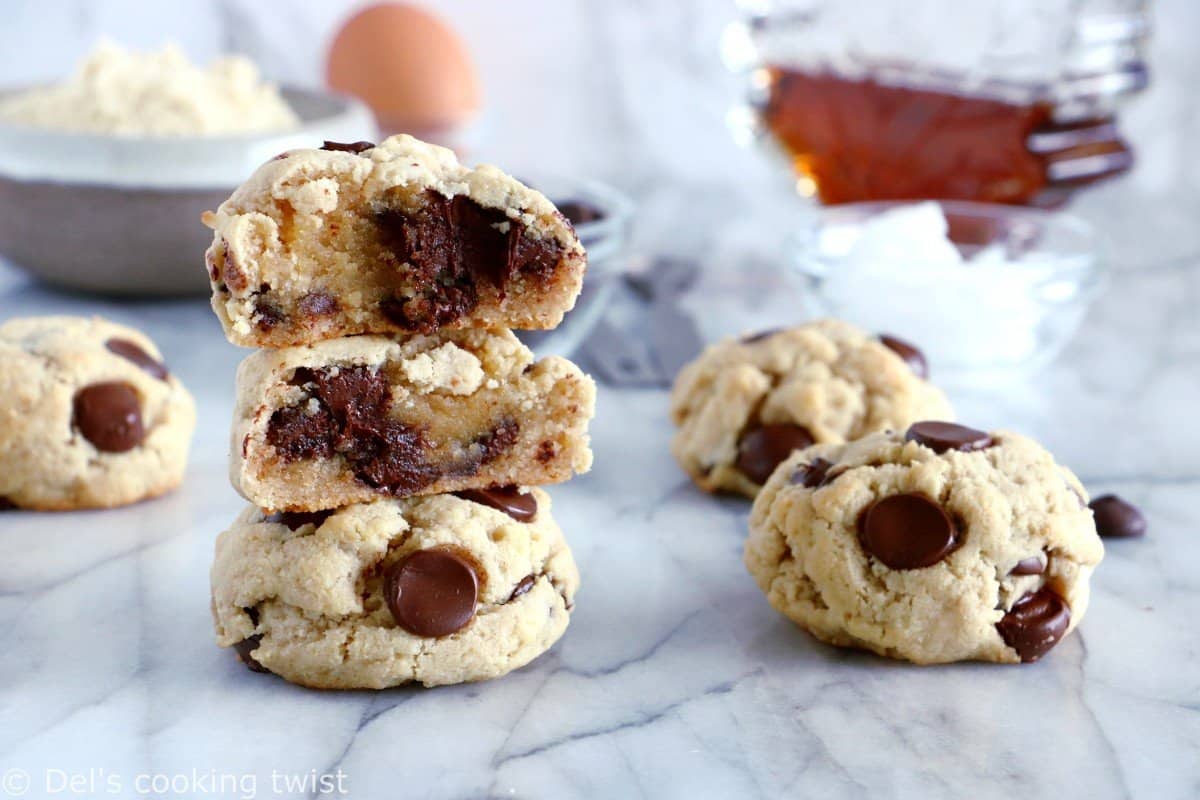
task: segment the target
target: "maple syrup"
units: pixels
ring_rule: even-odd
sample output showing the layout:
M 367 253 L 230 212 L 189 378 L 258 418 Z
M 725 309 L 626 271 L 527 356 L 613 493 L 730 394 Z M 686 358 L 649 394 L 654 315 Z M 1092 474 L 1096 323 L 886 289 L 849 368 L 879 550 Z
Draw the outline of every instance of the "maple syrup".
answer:
M 1132 154 L 1109 115 L 1056 123 L 1053 103 L 1038 96 L 1035 88 L 1009 85 L 977 86 L 965 91 L 952 80 L 898 80 L 868 71 L 850 78 L 828 70 L 768 66 L 768 96 L 761 113 L 764 125 L 790 156 L 801 191 L 829 204 L 866 200 L 953 199 L 1045 206 L 1059 205 L 1077 188 L 1126 171 L 1132 164 Z

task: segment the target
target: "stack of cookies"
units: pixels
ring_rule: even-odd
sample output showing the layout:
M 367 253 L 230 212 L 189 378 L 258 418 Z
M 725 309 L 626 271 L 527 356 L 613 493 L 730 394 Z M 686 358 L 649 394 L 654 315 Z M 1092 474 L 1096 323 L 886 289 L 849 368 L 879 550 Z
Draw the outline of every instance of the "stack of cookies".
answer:
M 259 348 L 240 365 L 231 447 L 231 481 L 251 505 L 218 540 L 212 575 L 213 610 L 219 645 L 235 647 L 247 666 L 318 688 L 381 688 L 413 681 L 434 685 L 494 678 L 531 661 L 552 646 L 567 626 L 579 575 L 542 488 L 590 468 L 587 426 L 594 409 L 594 383 L 572 363 L 556 356 L 537 361 L 510 329 L 552 329 L 575 303 L 587 258 L 569 223 L 545 197 L 492 167 L 466 168 L 447 150 L 399 135 L 376 146 L 364 142 L 287 152 L 264 165 L 205 221 L 216 233 L 207 257 L 215 310 L 233 344 Z

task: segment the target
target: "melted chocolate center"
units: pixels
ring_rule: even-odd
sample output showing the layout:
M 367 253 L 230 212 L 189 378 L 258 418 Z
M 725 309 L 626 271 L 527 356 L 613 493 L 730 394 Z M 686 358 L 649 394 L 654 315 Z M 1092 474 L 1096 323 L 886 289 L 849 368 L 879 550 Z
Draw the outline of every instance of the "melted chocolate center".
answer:
M 465 476 L 475 474 L 481 466 L 493 460 L 515 443 L 520 429 L 514 421 L 502 420 L 490 431 L 476 439 L 468 454 L 451 464 L 433 464 L 425 458 L 430 447 L 422 430 L 390 418 L 391 394 L 385 377 L 364 367 L 347 367 L 334 370 L 298 368 L 291 383 L 305 387 L 316 407 L 306 398 L 296 405 L 276 410 L 268 423 L 266 439 L 285 462 L 342 456 L 360 482 L 388 493 L 403 496 L 417 492 L 444 476 Z
M 399 261 L 409 264 L 416 287 L 416 294 L 394 295 L 382 301 L 380 310 L 390 321 L 403 329 L 427 333 L 446 325 L 473 311 L 478 302 L 478 288 L 481 284 L 494 286 L 502 295 L 509 282 L 518 276 L 544 283 L 549 281 L 562 255 L 562 246 L 554 239 L 537 240 L 525 235 L 525 224 L 508 217 L 504 210 L 484 207 L 462 194 L 449 199 L 432 190 L 427 190 L 419 211 L 408 213 L 393 208 L 380 211 L 377 216 L 384 243 Z

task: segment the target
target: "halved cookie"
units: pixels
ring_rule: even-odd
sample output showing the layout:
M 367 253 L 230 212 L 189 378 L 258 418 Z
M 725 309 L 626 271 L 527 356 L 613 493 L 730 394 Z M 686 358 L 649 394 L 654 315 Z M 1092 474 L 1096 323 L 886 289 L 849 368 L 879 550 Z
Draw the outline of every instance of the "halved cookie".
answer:
M 243 347 L 280 347 L 363 333 L 430 332 L 445 328 L 553 329 L 576 301 L 587 259 L 570 224 L 548 199 L 492 166 L 466 168 L 449 151 L 401 134 L 375 146 L 326 144 L 333 149 L 289 151 L 262 166 L 204 222 L 216 232 L 206 256 L 213 292 L 212 304 L 231 342 Z
M 466 330 L 408 337 L 360 336 L 252 354 L 239 367 L 231 465 L 233 485 L 248 499 L 265 509 L 302 511 L 335 508 L 380 497 L 420 495 L 512 484 L 541 485 L 561 482 L 591 466 L 587 425 L 594 411 L 595 384 L 570 361 L 553 356 L 534 363 L 533 354 L 509 331 Z

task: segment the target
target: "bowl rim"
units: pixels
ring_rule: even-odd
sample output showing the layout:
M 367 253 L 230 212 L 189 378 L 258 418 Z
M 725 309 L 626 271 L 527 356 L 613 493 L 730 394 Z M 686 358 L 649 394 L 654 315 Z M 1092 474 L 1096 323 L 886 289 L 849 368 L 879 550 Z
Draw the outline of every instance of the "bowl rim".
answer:
M 96 142 L 111 146 L 152 147 L 163 144 L 183 146 L 228 145 L 244 144 L 278 136 L 292 134 L 344 115 L 356 105 L 365 106 L 358 98 L 343 92 L 283 84 L 277 88 L 286 102 L 291 97 L 298 97 L 333 101 L 339 105 L 331 114 L 301 120 L 296 127 L 207 135 L 167 135 L 104 133 L 25 124 L 0 118 L 0 135 L 22 135 L 65 143 Z M 0 87 L 0 100 L 16 94 L 55 85 L 49 82 L 25 85 Z
M 544 195 L 556 206 L 569 200 L 582 200 L 598 206 L 604 213 L 603 218 L 572 225 L 575 234 L 588 252 L 590 272 L 594 267 L 600 271 L 618 270 L 623 267 L 612 257 L 620 253 L 631 231 L 637 204 L 632 197 L 614 185 L 596 178 L 575 176 L 551 171 L 543 172 L 534 170 L 532 175 L 519 172 L 521 182 Z
M 1014 270 L 1047 271 L 1055 278 L 1074 273 L 1082 283 L 1090 276 L 1097 276 L 1107 268 L 1103 258 L 1104 238 L 1098 228 L 1080 216 L 1064 211 L 998 203 L 944 199 L 914 199 L 853 202 L 819 207 L 811 219 L 797 231 L 786 237 L 792 266 L 803 274 L 812 277 L 825 277 L 830 267 L 845 262 L 845 254 L 820 253 L 815 245 L 818 232 L 826 225 L 839 222 L 850 223 L 862 221 L 885 211 L 932 202 L 940 206 L 944 214 L 982 219 L 1021 219 L 1032 222 L 1045 229 L 1054 228 L 1066 232 L 1080 243 L 1069 250 L 1056 252 L 1052 263 L 1044 259 L 1012 260 L 1006 263 Z
M 93 133 L 0 122 L 0 175 L 9 179 L 110 186 L 137 189 L 186 189 L 233 188 L 244 180 L 251 167 L 287 150 L 318 146 L 337 129 L 362 131 L 357 138 L 378 138 L 373 115 L 362 101 L 347 94 L 312 88 L 282 86 L 281 93 L 293 108 L 297 102 L 321 102 L 331 104 L 329 113 L 303 119 L 296 128 L 207 136 L 154 136 Z M 24 89 L 12 87 L 0 92 L 0 96 Z

